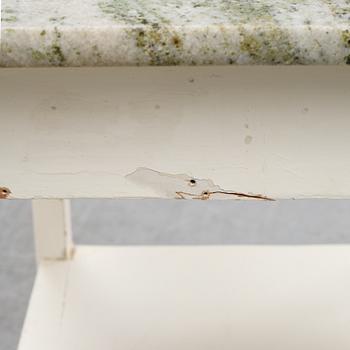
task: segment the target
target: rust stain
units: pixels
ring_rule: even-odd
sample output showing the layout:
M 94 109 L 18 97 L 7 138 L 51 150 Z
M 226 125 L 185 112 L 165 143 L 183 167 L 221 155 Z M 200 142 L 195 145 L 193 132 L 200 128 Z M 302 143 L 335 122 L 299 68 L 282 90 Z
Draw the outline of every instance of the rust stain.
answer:
M 11 193 L 11 192 L 8 188 L 4 187 L 0 187 L 0 199 L 7 199 Z
M 248 198 L 260 200 L 275 201 L 275 199 L 259 194 L 250 194 L 239 192 L 222 191 L 218 190 L 219 191 L 204 191 L 199 195 L 187 192 L 183 192 L 177 191 L 176 194 L 178 199 L 185 199 L 187 198 L 184 196 L 189 196 L 193 199 L 206 200 L 210 199 L 210 195 L 218 194 L 234 196 L 242 198 Z

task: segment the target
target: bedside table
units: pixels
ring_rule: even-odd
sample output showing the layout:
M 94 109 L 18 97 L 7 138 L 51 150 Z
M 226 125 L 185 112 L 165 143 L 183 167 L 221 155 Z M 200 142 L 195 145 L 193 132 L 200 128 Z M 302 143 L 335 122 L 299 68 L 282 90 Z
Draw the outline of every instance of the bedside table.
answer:
M 0 71 L 0 198 L 5 199 L 33 199 L 34 230 L 37 252 L 38 272 L 19 346 L 19 350 L 89 350 L 98 349 L 143 350 L 237 349 L 241 350 L 284 349 L 348 350 L 350 346 L 350 247 L 345 245 L 305 246 L 238 246 L 140 247 L 73 246 L 68 200 L 75 198 L 163 198 L 181 200 L 267 200 L 350 197 L 350 69 L 350 7 L 346 0 L 324 1 L 236 1 L 121 0 L 85 1 L 2 0 L 2 15 Z

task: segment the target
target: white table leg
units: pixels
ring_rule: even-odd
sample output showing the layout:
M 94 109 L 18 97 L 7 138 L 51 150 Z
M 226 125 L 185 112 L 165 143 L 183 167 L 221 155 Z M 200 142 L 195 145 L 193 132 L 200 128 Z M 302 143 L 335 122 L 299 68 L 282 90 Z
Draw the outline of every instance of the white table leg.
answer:
M 72 236 L 70 210 L 70 204 L 69 200 L 32 200 L 33 217 L 36 252 L 36 256 L 38 262 L 44 259 L 55 260 L 63 260 L 71 258 L 74 250 Z

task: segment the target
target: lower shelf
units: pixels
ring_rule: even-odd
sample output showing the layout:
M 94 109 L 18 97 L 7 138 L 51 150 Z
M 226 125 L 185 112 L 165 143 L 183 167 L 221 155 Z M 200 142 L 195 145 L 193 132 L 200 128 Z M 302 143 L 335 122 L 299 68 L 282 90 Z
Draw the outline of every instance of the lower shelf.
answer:
M 20 344 L 19 350 L 108 350 L 214 350 L 255 350 L 288 349 L 346 350 L 350 349 L 350 246 L 274 246 L 110 247 L 79 246 L 73 261 L 44 262 L 40 265 Z

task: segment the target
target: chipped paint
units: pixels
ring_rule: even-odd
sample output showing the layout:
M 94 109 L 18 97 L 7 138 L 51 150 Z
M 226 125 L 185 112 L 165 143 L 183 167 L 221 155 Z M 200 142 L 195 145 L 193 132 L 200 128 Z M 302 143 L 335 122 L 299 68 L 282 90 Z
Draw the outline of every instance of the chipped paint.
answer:
M 186 198 L 193 199 L 207 200 L 210 199 L 228 199 L 229 196 L 238 198 L 243 199 L 250 199 L 263 200 L 274 201 L 274 199 L 258 194 L 251 194 L 239 192 L 218 190 L 220 191 L 204 191 L 199 195 L 195 195 L 194 193 L 184 192 L 176 192 L 177 195 L 179 199 L 188 199 Z
M 127 175 L 126 174 L 126 179 L 138 185 L 150 188 L 160 197 L 182 199 L 197 199 L 201 200 L 220 199 L 244 199 L 267 200 L 273 200 L 272 198 L 259 194 L 246 193 L 222 189 L 222 188 L 209 179 L 201 179 L 192 177 L 186 174 L 171 174 L 160 172 L 147 168 L 142 167 Z
M 10 196 L 11 192 L 8 188 L 4 187 L 0 187 L 0 199 L 6 199 Z

